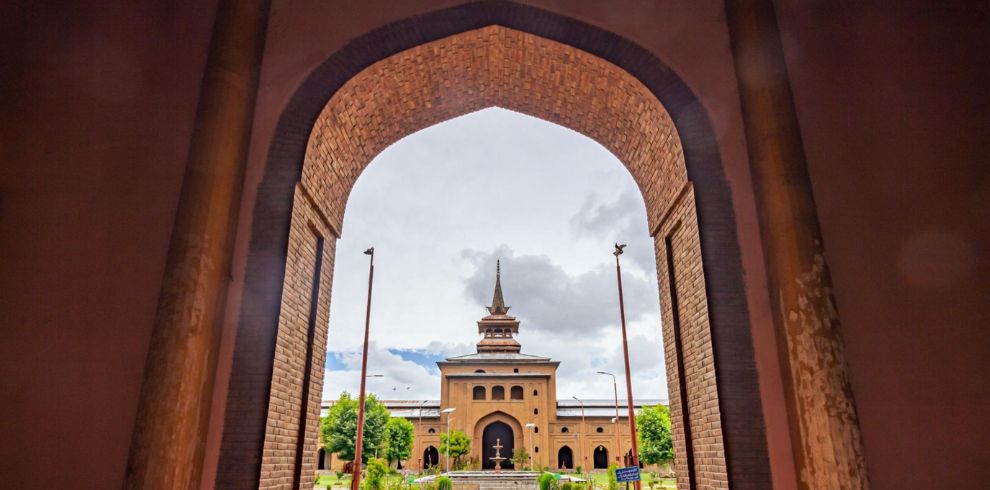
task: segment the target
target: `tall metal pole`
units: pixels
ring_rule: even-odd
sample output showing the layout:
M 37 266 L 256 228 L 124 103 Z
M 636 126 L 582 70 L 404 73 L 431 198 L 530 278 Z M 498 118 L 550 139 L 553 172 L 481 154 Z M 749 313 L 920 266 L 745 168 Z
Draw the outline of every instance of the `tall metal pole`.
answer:
M 359 395 L 359 406 L 355 447 L 354 460 L 352 466 L 353 475 L 352 480 L 352 490 L 359 490 L 362 464 L 362 454 L 364 421 L 366 388 L 369 335 L 372 292 L 374 265 L 374 247 L 371 247 L 363 253 L 370 256 L 368 290 L 364 336 L 361 375 Z
M 581 427 L 578 432 L 578 442 L 577 446 L 581 452 L 583 464 L 583 469 L 587 469 L 587 451 L 583 448 L 581 443 L 585 440 L 581 436 L 585 427 L 585 410 L 584 406 L 583 401 L 575 396 L 571 397 L 577 401 L 578 401 L 581 407 L 582 418 L 582 422 Z
M 622 334 L 622 338 L 627 392 L 628 420 L 631 436 L 632 466 L 639 467 L 637 436 L 635 422 L 634 401 L 632 389 L 631 375 L 627 339 L 627 333 L 624 309 L 624 305 L 621 275 L 621 270 L 619 256 L 623 253 L 623 249 L 626 245 L 620 245 L 616 243 L 614 253 L 616 265 Z M 635 481 L 634 486 L 636 490 L 640 490 L 640 481 Z
M 618 409 L 617 386 L 615 375 L 611 373 L 599 371 L 598 374 L 607 375 L 612 377 L 614 393 L 615 409 L 615 416 L 613 420 L 613 427 L 615 435 L 615 442 L 616 460 L 619 459 L 621 452 L 621 447 L 618 428 L 619 413 Z
M 447 431 L 446 429 L 447 437 L 445 455 L 445 473 L 449 473 L 450 469 L 449 470 L 450 449 L 451 443 L 450 430 L 450 426 L 451 418 L 450 412 L 446 412 L 448 413 L 447 420 Z
M 535 428 L 536 424 L 532 423 L 528 423 L 525 427 L 531 430 L 530 440 L 530 449 L 529 453 L 530 465 L 530 471 L 534 471 L 533 452 L 535 433 L 531 431 Z
M 422 423 L 423 409 L 428 400 L 423 400 L 419 408 L 419 423 L 417 428 L 419 432 L 422 432 L 423 427 Z M 422 439 L 421 434 L 417 434 L 416 438 L 419 442 L 417 450 L 422 449 Z M 419 458 L 421 462 L 421 470 L 425 469 L 423 458 Z M 419 454 L 424 454 L 420 450 Z

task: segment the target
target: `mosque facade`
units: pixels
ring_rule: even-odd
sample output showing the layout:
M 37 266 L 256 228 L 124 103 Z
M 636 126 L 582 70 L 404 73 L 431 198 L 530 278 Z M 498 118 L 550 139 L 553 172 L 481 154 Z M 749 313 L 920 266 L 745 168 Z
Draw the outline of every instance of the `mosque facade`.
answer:
M 482 337 L 474 353 L 448 358 L 437 363 L 441 379 L 441 400 L 383 400 L 392 417 L 407 418 L 415 428 L 414 447 L 409 459 L 400 463 L 401 469 L 422 470 L 434 466 L 446 470 L 448 461 L 440 451 L 441 432 L 460 430 L 471 439 L 471 452 L 466 457 L 471 469 L 495 469 L 496 448 L 501 457 L 511 458 L 514 448 L 524 446 L 532 459 L 532 465 L 557 469 L 605 469 L 613 461 L 624 467 L 631 461 L 631 441 L 628 423 L 628 407 L 625 400 L 558 398 L 556 379 L 559 362 L 547 357 L 522 353 L 521 345 L 515 338 L 519 331 L 520 321 L 509 314 L 503 296 L 499 271 L 497 271 L 493 300 L 487 315 L 477 322 L 478 332 Z M 346 463 L 333 454 L 327 454 L 321 447 L 318 457 L 318 469 L 343 470 Z M 643 406 L 666 404 L 661 400 L 637 400 L 634 407 L 637 414 Z M 515 469 L 512 460 L 501 461 L 502 469 Z M 324 414 L 329 407 L 331 401 L 324 401 Z

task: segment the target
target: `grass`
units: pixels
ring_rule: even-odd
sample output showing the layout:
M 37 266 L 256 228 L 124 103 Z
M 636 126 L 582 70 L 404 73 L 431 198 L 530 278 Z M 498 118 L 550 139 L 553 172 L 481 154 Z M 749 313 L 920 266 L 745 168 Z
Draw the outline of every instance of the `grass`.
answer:
M 325 487 L 329 486 L 335 489 L 346 489 L 350 487 L 351 479 L 351 474 L 345 474 L 342 478 L 338 479 L 336 474 L 328 474 L 320 475 L 315 485 L 319 487 Z M 643 481 L 641 486 L 643 490 L 664 490 L 676 488 L 676 484 L 674 479 L 653 479 L 651 474 L 647 472 L 641 473 Z M 607 488 L 607 474 L 603 472 L 599 473 L 595 473 L 575 475 L 582 478 L 594 481 L 596 489 L 603 489 Z M 403 479 L 401 475 L 388 475 L 386 478 L 386 489 L 389 484 L 393 484 Z M 418 490 L 419 486 L 417 483 L 410 486 L 414 490 Z M 625 484 L 619 483 L 619 489 L 624 490 Z M 651 483 L 656 483 L 652 487 Z M 629 489 L 632 490 L 632 484 Z

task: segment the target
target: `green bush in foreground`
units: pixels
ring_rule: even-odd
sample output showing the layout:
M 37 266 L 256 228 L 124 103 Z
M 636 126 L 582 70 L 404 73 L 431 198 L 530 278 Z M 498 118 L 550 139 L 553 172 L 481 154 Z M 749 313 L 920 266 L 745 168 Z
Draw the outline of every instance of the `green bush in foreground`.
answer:
M 437 490 L 452 490 L 452 482 L 450 478 L 446 476 L 439 476 L 436 481 Z
M 383 460 L 374 458 L 369 460 L 366 469 L 365 490 L 383 490 L 386 476 L 388 473 L 388 468 Z
M 557 490 L 557 483 L 556 479 L 552 473 L 542 473 L 538 481 L 540 490 Z
M 617 476 L 616 475 L 617 465 L 613 462 L 609 467 L 607 472 L 608 480 L 608 490 L 617 490 L 618 486 Z

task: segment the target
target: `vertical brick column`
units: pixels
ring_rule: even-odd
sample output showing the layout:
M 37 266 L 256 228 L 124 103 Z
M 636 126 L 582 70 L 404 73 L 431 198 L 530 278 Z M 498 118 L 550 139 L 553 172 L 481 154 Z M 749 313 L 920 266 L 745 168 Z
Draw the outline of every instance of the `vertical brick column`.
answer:
M 132 437 L 125 484 L 127 488 L 162 489 L 193 488 L 199 484 L 218 353 L 222 311 L 226 296 L 236 216 L 239 209 L 270 0 L 221 1 L 217 10 L 188 159 L 146 364 L 135 428 Z
M 859 427 L 845 361 L 836 308 L 799 128 L 772 2 L 765 0 L 731 0 L 726 3 L 727 18 L 733 49 L 763 246 L 767 266 L 773 316 L 784 374 L 784 385 L 792 443 L 800 488 L 829 489 L 856 489 L 869 488 Z

